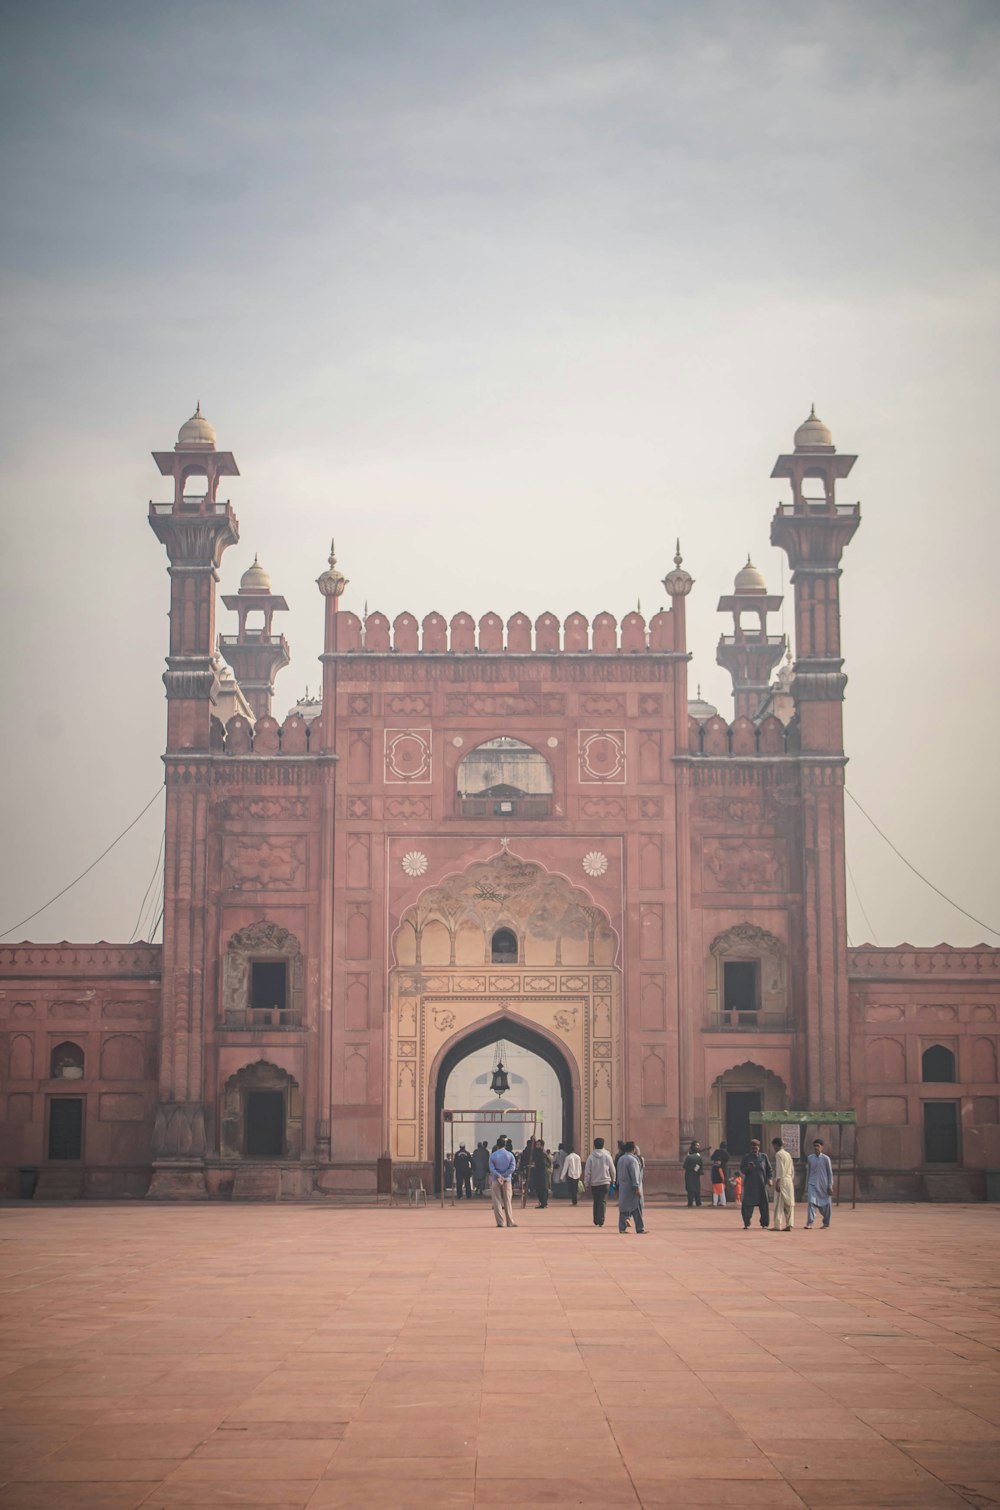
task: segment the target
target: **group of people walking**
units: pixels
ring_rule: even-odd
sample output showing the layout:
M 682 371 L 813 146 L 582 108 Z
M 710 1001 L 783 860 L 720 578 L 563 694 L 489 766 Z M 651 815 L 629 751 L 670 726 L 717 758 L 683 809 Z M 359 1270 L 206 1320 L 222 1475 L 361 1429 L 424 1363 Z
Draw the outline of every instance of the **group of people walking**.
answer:
M 619 1233 L 631 1232 L 633 1223 L 636 1235 L 645 1235 L 642 1155 L 633 1141 L 619 1143 L 618 1159 L 611 1158 L 602 1138 L 595 1139 L 594 1148 L 584 1165 L 575 1150 L 560 1145 L 555 1159 L 541 1138 L 532 1138 L 518 1156 L 514 1154 L 511 1138 L 501 1135 L 487 1158 L 493 1216 L 498 1228 L 511 1228 L 517 1225 L 513 1219 L 513 1194 L 515 1178 L 521 1181 L 522 1194 L 535 1194 L 540 1210 L 547 1206 L 553 1176 L 566 1186 L 572 1204 L 577 1206 L 581 1187 L 592 1195 L 594 1226 L 604 1227 L 609 1194 L 618 1192 Z M 454 1161 L 456 1173 L 460 1154 L 467 1152 L 463 1145 Z
M 713 1207 L 726 1207 L 728 1192 L 740 1207 L 744 1229 L 749 1229 L 755 1210 L 759 1213 L 760 1227 L 790 1233 L 794 1228 L 795 1202 L 795 1168 L 792 1156 L 778 1136 L 771 1141 L 773 1161 L 763 1152 L 760 1140 L 755 1138 L 732 1176 L 729 1171 L 731 1156 L 724 1140 L 710 1155 L 710 1175 Z M 823 1227 L 829 1227 L 832 1212 L 833 1170 L 822 1139 L 816 1138 L 806 1164 L 807 1230 L 813 1228 L 817 1213 L 821 1214 Z M 701 1184 L 704 1163 L 699 1142 L 693 1140 L 683 1163 L 688 1208 L 702 1205 Z M 774 1190 L 774 1207 L 772 1220 L 769 1193 Z
M 517 1181 L 523 1196 L 534 1195 L 539 1209 L 547 1207 L 553 1182 L 563 1183 L 574 1207 L 582 1190 L 592 1197 L 594 1226 L 604 1227 L 609 1197 L 617 1195 L 619 1233 L 645 1234 L 642 1154 L 634 1141 L 620 1141 L 616 1158 L 606 1149 L 604 1138 L 597 1138 L 585 1164 L 573 1149 L 560 1146 L 554 1156 L 541 1138 L 531 1138 L 517 1156 L 510 1138 L 501 1134 L 491 1152 L 486 1141 L 477 1144 L 471 1155 L 462 1143 L 456 1156 L 444 1158 L 445 1190 L 456 1188 L 457 1199 L 483 1197 L 488 1184 L 494 1220 L 499 1228 L 513 1227 L 513 1191 Z M 750 1150 L 730 1173 L 731 1156 L 724 1140 L 709 1157 L 713 1207 L 726 1207 L 731 1196 L 739 1206 L 745 1231 L 750 1227 L 756 1210 L 761 1228 L 790 1233 L 795 1227 L 795 1165 L 781 1138 L 771 1141 L 772 1158 L 762 1151 L 760 1140 L 752 1138 Z M 811 1229 L 819 1212 L 823 1228 L 829 1227 L 832 1213 L 833 1169 L 822 1139 L 816 1138 L 806 1166 L 807 1230 Z M 693 1140 L 682 1163 L 688 1208 L 702 1206 L 702 1178 L 705 1163 L 699 1142 Z M 774 1195 L 772 1220 L 770 1192 Z

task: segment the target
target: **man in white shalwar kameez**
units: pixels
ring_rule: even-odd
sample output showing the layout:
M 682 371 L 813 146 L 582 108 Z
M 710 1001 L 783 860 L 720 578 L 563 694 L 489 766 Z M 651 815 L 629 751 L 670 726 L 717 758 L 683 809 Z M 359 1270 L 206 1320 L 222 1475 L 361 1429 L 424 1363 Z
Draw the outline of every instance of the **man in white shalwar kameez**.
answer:
M 774 1138 L 771 1143 L 774 1154 L 774 1174 L 773 1185 L 775 1193 L 775 1200 L 773 1218 L 773 1231 L 791 1231 L 794 1226 L 795 1197 L 794 1190 L 794 1163 L 791 1155 L 784 1146 L 781 1138 Z

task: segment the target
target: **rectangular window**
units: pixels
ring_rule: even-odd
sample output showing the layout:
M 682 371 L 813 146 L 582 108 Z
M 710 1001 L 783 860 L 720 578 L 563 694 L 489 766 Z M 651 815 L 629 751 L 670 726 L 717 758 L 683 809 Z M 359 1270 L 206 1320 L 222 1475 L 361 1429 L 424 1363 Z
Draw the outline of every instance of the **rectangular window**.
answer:
M 759 984 L 760 980 L 760 966 L 758 961 L 725 961 L 723 967 L 723 985 L 724 1009 L 728 1012 L 744 1014 L 756 1014 L 760 1006 Z
M 959 1164 L 958 1103 L 954 1101 L 925 1101 L 923 1107 L 924 1129 L 924 1157 L 927 1164 Z
M 48 1156 L 50 1160 L 80 1160 L 82 1156 L 83 1099 L 76 1097 L 60 1097 L 49 1100 L 48 1146 Z
M 285 1011 L 287 1004 L 287 961 L 255 961 L 251 963 L 250 988 L 250 1006 L 253 1011 L 274 1010 Z

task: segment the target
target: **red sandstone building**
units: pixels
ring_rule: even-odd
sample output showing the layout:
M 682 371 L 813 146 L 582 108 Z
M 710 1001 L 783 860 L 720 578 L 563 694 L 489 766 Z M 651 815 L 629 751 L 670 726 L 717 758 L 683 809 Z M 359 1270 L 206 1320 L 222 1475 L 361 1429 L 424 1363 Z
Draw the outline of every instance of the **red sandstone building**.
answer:
M 594 1135 L 638 1139 L 652 1189 L 672 1186 L 687 1139 L 741 1141 L 752 1108 L 857 1109 L 862 1189 L 871 1194 L 980 1196 L 1000 1157 L 997 1062 L 1000 952 L 989 948 L 847 948 L 845 921 L 843 691 L 839 604 L 840 561 L 860 522 L 858 507 L 835 496 L 854 464 L 812 414 L 772 471 L 791 491 L 772 519 L 771 540 L 788 554 L 795 597 L 795 661 L 771 679 L 786 644 L 767 624 L 779 602 L 749 562 L 718 607 L 733 620 L 716 653 L 734 679 L 734 722 L 689 697 L 685 602 L 693 584 L 678 555 L 663 581 L 671 606 L 653 617 L 457 616 L 355 613 L 333 556 L 318 581 L 324 617 L 323 703 L 275 720 L 272 687 L 289 649 L 271 621 L 286 605 L 256 561 L 225 605 L 237 613 L 236 633 L 216 636 L 216 573 L 240 528 L 218 485 L 239 470 L 199 411 L 155 460 L 173 495 L 149 506 L 149 523 L 169 558 L 164 945 L 22 945 L 0 948 L 0 1037 L 4 1190 L 15 1193 L 21 1167 L 39 1171 L 38 1195 L 291 1198 L 374 1188 L 376 1158 L 388 1151 L 399 1174 L 431 1176 L 446 1075 L 471 1050 L 501 1038 L 533 1050 L 554 1066 L 563 1092 L 564 1138 L 585 1149 Z M 220 653 L 236 675 L 223 694 Z

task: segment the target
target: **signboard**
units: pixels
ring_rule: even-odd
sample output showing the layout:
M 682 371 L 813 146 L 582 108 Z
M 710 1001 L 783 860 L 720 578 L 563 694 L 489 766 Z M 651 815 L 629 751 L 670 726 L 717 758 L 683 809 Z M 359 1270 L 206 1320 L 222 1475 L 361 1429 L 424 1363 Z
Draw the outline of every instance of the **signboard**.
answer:
M 769 1109 L 764 1111 L 750 1111 L 749 1116 L 750 1123 L 760 1125 L 808 1124 L 823 1125 L 854 1125 L 857 1121 L 857 1113 L 853 1110 L 842 1111 L 820 1110 L 811 1110 L 805 1111 L 784 1109 L 776 1110 Z
M 782 1123 L 781 1128 L 781 1137 L 785 1148 L 794 1159 L 799 1159 L 801 1155 L 801 1126 L 797 1123 Z

